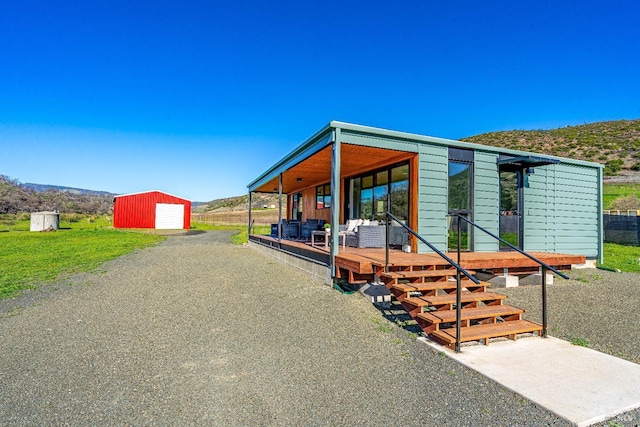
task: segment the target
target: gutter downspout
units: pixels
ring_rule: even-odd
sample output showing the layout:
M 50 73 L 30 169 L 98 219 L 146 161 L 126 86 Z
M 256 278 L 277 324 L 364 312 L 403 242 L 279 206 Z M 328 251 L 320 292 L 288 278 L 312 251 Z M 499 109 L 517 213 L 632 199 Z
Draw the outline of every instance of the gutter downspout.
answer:
M 340 133 L 340 128 L 335 128 L 333 138 L 332 160 L 331 169 L 331 212 L 330 261 L 331 277 L 336 278 L 336 271 L 335 258 L 339 251 L 339 214 L 340 186 L 341 188 L 340 180 L 341 160 L 340 156 L 341 152 Z

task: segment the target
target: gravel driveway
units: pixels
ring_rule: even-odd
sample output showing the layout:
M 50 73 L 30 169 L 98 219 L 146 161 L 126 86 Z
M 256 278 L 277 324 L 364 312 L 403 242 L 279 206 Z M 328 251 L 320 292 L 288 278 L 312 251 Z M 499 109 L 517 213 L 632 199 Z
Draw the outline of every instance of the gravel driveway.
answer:
M 104 264 L 98 272 L 80 275 L 0 303 L 0 425 L 115 425 L 228 426 L 315 425 L 563 426 L 569 423 L 416 341 L 410 333 L 384 318 L 381 312 L 357 294 L 343 295 L 246 247 L 230 244 L 229 232 L 208 232 L 185 236 L 173 236 L 156 247 L 144 249 Z M 640 416 L 637 410 L 614 419 L 621 425 L 638 425 Z

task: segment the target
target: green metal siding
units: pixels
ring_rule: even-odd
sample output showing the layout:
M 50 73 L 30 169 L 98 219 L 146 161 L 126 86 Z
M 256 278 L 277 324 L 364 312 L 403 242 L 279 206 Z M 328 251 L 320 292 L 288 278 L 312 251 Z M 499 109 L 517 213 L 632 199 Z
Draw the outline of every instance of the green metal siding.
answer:
M 599 239 L 600 213 L 598 209 L 599 204 L 598 169 L 560 163 L 535 169 L 535 174 L 529 177 L 530 187 L 525 189 L 524 211 L 525 215 L 524 232 L 524 248 L 528 251 L 545 251 L 578 254 L 596 258 L 599 254 Z
M 448 192 L 447 188 L 448 178 L 448 148 L 434 145 L 420 144 L 419 149 L 419 165 L 418 178 L 419 182 L 418 207 L 418 233 L 442 252 L 447 250 L 447 232 Z M 419 253 L 433 252 L 425 245 L 420 243 L 418 249 Z
M 491 153 L 476 151 L 474 162 L 474 222 L 491 232 L 498 235 L 499 231 L 499 193 L 500 195 L 497 161 L 498 155 L 495 153 Z M 482 231 L 474 230 L 474 245 L 473 250 L 479 252 L 491 252 L 499 250 L 499 242 Z
M 342 129 L 341 136 L 341 141 L 342 143 L 366 146 L 408 152 L 418 152 L 418 144 L 414 141 L 410 141 L 399 139 L 387 138 L 359 133 Z

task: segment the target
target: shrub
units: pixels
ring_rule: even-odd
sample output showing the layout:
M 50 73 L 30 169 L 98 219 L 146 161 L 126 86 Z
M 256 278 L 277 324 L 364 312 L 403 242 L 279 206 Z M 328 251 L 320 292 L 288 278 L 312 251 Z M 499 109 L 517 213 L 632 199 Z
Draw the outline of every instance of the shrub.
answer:
M 615 176 L 622 169 L 623 161 L 624 160 L 618 159 L 614 159 L 606 162 L 605 165 L 604 170 L 604 174 L 608 176 Z

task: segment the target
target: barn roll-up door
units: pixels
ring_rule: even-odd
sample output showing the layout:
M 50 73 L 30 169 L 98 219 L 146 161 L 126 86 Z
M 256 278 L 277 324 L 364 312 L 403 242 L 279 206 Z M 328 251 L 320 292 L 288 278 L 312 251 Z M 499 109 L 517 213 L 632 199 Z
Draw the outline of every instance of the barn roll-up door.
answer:
M 156 203 L 156 212 L 155 229 L 182 229 L 184 225 L 184 214 L 185 208 L 183 204 L 172 204 Z

